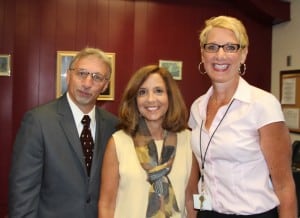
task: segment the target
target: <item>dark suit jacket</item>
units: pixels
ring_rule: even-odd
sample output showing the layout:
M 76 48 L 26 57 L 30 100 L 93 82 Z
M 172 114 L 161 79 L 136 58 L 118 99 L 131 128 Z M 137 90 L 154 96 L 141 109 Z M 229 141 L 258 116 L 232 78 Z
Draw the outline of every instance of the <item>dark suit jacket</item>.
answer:
M 90 179 L 87 175 L 84 158 L 80 141 L 73 116 L 65 94 L 60 98 L 43 106 L 38 107 L 26 113 L 23 120 L 15 141 L 9 183 L 9 218 L 19 217 L 52 218 L 92 218 L 97 217 L 97 205 L 99 193 L 100 179 L 100 171 L 105 147 L 109 138 L 115 130 L 115 127 L 118 121 L 116 117 L 110 113 L 100 108 L 96 108 L 96 125 L 95 144 Z

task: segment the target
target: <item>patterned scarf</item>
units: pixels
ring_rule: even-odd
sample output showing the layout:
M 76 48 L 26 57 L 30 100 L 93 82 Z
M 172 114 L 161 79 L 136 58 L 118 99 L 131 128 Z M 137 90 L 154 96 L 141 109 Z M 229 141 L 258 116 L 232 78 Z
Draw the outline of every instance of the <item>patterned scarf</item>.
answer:
M 168 218 L 177 212 L 179 212 L 179 210 L 176 199 L 175 194 L 170 181 L 167 176 L 171 170 L 176 151 L 177 139 L 176 133 L 169 132 L 165 135 L 160 160 L 158 158 L 157 149 L 155 143 L 143 118 L 140 118 L 137 132 L 133 139 L 137 156 L 139 160 L 141 165 L 146 172 L 148 176 L 148 181 L 151 185 L 149 192 L 148 201 L 147 213 L 146 218 Z

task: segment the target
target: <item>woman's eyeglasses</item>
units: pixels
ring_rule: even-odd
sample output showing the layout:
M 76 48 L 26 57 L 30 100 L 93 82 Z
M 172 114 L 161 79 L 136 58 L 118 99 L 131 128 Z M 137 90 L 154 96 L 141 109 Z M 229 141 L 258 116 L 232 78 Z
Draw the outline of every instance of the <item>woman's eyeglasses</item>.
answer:
M 224 52 L 229 53 L 235 53 L 242 47 L 238 44 L 233 44 L 229 43 L 222 45 L 217 44 L 213 43 L 207 43 L 206 45 L 205 43 L 203 47 L 206 52 L 211 53 L 217 53 L 221 47 L 224 51 Z

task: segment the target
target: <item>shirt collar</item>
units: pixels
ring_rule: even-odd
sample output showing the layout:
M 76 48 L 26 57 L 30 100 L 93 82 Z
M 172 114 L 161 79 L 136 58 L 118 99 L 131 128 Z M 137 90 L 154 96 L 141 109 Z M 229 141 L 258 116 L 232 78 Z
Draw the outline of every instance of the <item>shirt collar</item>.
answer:
M 239 77 L 239 80 L 237 88 L 233 96 L 233 100 L 234 99 L 242 101 L 247 102 L 249 103 L 251 99 L 251 93 L 250 84 L 245 80 L 241 77 Z M 204 97 L 204 101 L 205 101 L 207 105 L 207 103 L 213 92 L 213 90 L 212 86 L 211 86 L 206 93 Z
M 251 99 L 251 91 L 250 84 L 247 82 L 241 77 L 240 77 L 238 86 L 236 92 L 234 94 L 233 98 L 246 103 L 250 103 Z
M 70 97 L 68 91 L 67 93 L 67 99 L 71 109 L 74 119 L 75 123 L 77 127 L 77 128 L 82 125 L 81 122 L 82 117 L 85 115 L 73 101 Z M 94 129 L 96 125 L 95 116 L 95 105 L 93 108 L 88 114 L 91 120 L 90 126 L 93 130 Z
M 245 81 L 241 76 L 239 79 L 239 81 L 238 86 L 232 98 L 246 103 L 250 103 L 251 97 L 251 95 L 250 84 Z M 209 99 L 213 92 L 213 90 L 212 85 L 202 97 L 202 99 L 199 105 L 200 116 L 205 117 L 206 111 L 207 106 Z

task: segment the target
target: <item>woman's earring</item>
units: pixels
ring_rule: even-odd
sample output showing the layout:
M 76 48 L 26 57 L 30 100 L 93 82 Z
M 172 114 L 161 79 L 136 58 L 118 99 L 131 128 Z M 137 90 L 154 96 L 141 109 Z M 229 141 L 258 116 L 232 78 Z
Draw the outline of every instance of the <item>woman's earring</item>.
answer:
M 204 75 L 206 74 L 206 71 L 201 71 L 201 65 L 204 63 L 200 62 L 198 66 L 198 69 L 201 74 Z
M 244 63 L 242 64 L 240 64 L 239 73 L 241 76 L 245 75 L 246 71 L 246 64 Z

